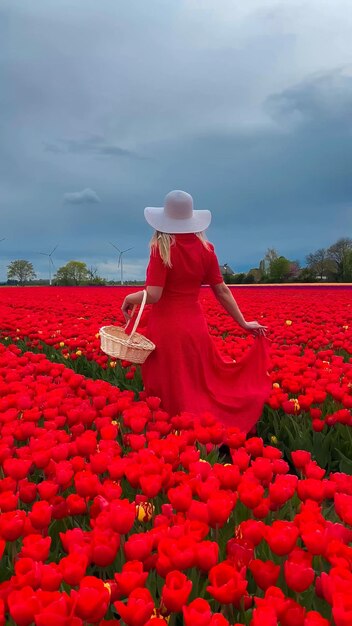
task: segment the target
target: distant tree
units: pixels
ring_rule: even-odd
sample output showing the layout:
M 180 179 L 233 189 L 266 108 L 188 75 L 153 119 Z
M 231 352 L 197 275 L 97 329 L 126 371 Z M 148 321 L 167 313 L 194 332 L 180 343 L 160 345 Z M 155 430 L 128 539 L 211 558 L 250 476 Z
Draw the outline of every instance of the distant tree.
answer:
M 106 280 L 99 276 L 97 267 L 93 266 L 91 266 L 88 270 L 88 284 L 91 285 L 106 285 Z
M 246 275 L 244 274 L 246 273 L 235 273 L 231 278 L 231 284 L 242 284 Z
M 269 277 L 272 282 L 283 282 L 289 278 L 290 266 L 290 261 L 283 256 L 281 256 L 272 260 L 270 267 Z
M 301 269 L 297 278 L 298 282 L 305 282 L 309 283 L 310 282 L 317 282 L 316 274 L 313 270 L 308 267 L 305 267 Z
M 296 280 L 298 277 L 301 269 L 300 264 L 298 260 L 294 260 L 296 261 L 290 261 L 288 276 L 288 279 L 292 281 Z
M 36 277 L 34 270 L 33 264 L 26 260 L 14 260 L 9 264 L 7 273 L 8 279 L 17 279 L 20 285 L 23 286 L 27 282 Z
M 342 268 L 342 280 L 345 282 L 352 282 L 352 250 L 347 250 L 344 255 L 343 257 Z
M 246 284 L 252 284 L 256 282 L 255 277 L 252 273 L 248 272 L 245 276 L 243 280 L 243 283 Z
M 352 249 L 352 238 L 341 238 L 330 246 L 327 251 L 328 258 L 335 262 L 336 266 L 336 269 L 335 273 L 337 282 L 343 280 L 343 271 L 344 257 L 346 253 Z
M 314 274 L 322 280 L 329 272 L 333 271 L 335 265 L 331 258 L 329 257 L 327 249 L 321 248 L 310 254 L 306 255 L 307 268 Z
M 57 285 L 76 286 L 87 284 L 89 279 L 89 272 L 86 263 L 72 260 L 65 265 L 59 268 L 56 273 L 54 277 L 54 281 Z

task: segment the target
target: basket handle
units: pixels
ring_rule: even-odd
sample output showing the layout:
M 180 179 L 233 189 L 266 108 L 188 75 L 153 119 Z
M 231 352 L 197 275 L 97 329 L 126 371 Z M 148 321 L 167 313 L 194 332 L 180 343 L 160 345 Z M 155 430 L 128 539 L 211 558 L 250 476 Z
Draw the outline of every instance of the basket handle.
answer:
M 143 291 L 143 296 L 139 311 L 137 316 L 132 330 L 129 336 L 129 340 L 131 340 L 136 331 L 146 303 L 147 295 L 147 291 L 145 288 Z M 133 310 L 132 308 L 131 319 L 133 315 L 137 305 L 134 305 Z M 128 323 L 126 326 L 127 327 Z

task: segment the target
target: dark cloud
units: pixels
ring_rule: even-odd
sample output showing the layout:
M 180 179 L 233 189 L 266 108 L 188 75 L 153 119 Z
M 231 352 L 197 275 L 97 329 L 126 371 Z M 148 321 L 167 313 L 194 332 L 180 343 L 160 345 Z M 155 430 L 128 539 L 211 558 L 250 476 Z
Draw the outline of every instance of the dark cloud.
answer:
M 351 129 L 352 123 L 351 113 L 352 101 L 352 65 L 339 67 L 326 72 L 320 72 L 289 88 L 268 97 L 264 106 L 270 115 L 284 126 L 294 125 L 303 127 L 307 125 L 318 128 L 328 123 L 335 133 L 337 128 L 345 124 Z

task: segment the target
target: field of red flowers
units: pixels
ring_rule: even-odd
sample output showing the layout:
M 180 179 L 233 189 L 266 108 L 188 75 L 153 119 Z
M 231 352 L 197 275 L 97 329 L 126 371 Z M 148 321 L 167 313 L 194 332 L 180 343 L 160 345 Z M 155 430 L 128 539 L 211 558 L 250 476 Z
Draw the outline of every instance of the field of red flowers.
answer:
M 270 328 L 272 392 L 255 436 L 247 439 L 235 429 L 224 430 L 213 415 L 167 415 L 158 399 L 144 395 L 138 368 L 106 358 L 99 349 L 99 326 L 122 322 L 120 306 L 126 290 L 119 288 L 1 288 L 0 322 L 0 625 L 39 626 L 126 626 L 229 626 L 350 626 L 352 622 L 352 328 L 351 291 L 347 288 L 270 288 L 235 288 L 235 297 L 246 318 L 261 320 Z M 221 311 L 210 290 L 204 289 L 200 295 L 211 333 L 221 352 L 239 360 L 254 339 L 246 335 Z M 218 445 L 227 439 L 234 463 L 227 465 L 219 458 Z

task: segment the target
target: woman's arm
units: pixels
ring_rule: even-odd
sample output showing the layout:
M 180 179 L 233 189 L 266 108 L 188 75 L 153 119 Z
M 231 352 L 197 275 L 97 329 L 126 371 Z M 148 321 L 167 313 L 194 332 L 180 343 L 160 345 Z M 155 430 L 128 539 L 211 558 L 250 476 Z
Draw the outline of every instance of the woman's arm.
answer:
M 141 303 L 143 298 L 143 291 L 138 291 L 130 294 L 125 298 L 121 308 L 126 321 L 127 323 L 131 318 L 131 311 L 134 305 Z M 163 287 L 155 286 L 146 286 L 147 295 L 146 304 L 154 304 L 159 301 L 163 291 Z
M 239 308 L 236 301 L 227 285 L 223 282 L 212 286 L 211 287 L 216 298 L 223 307 L 242 328 L 251 332 L 255 335 L 260 334 L 265 334 L 267 330 L 267 327 L 260 324 L 256 321 L 247 322 Z
M 218 284 L 211 287 L 216 298 L 219 302 L 224 308 L 239 325 L 244 329 L 246 322 L 238 306 L 236 301 L 227 285 L 223 281 L 223 283 Z

